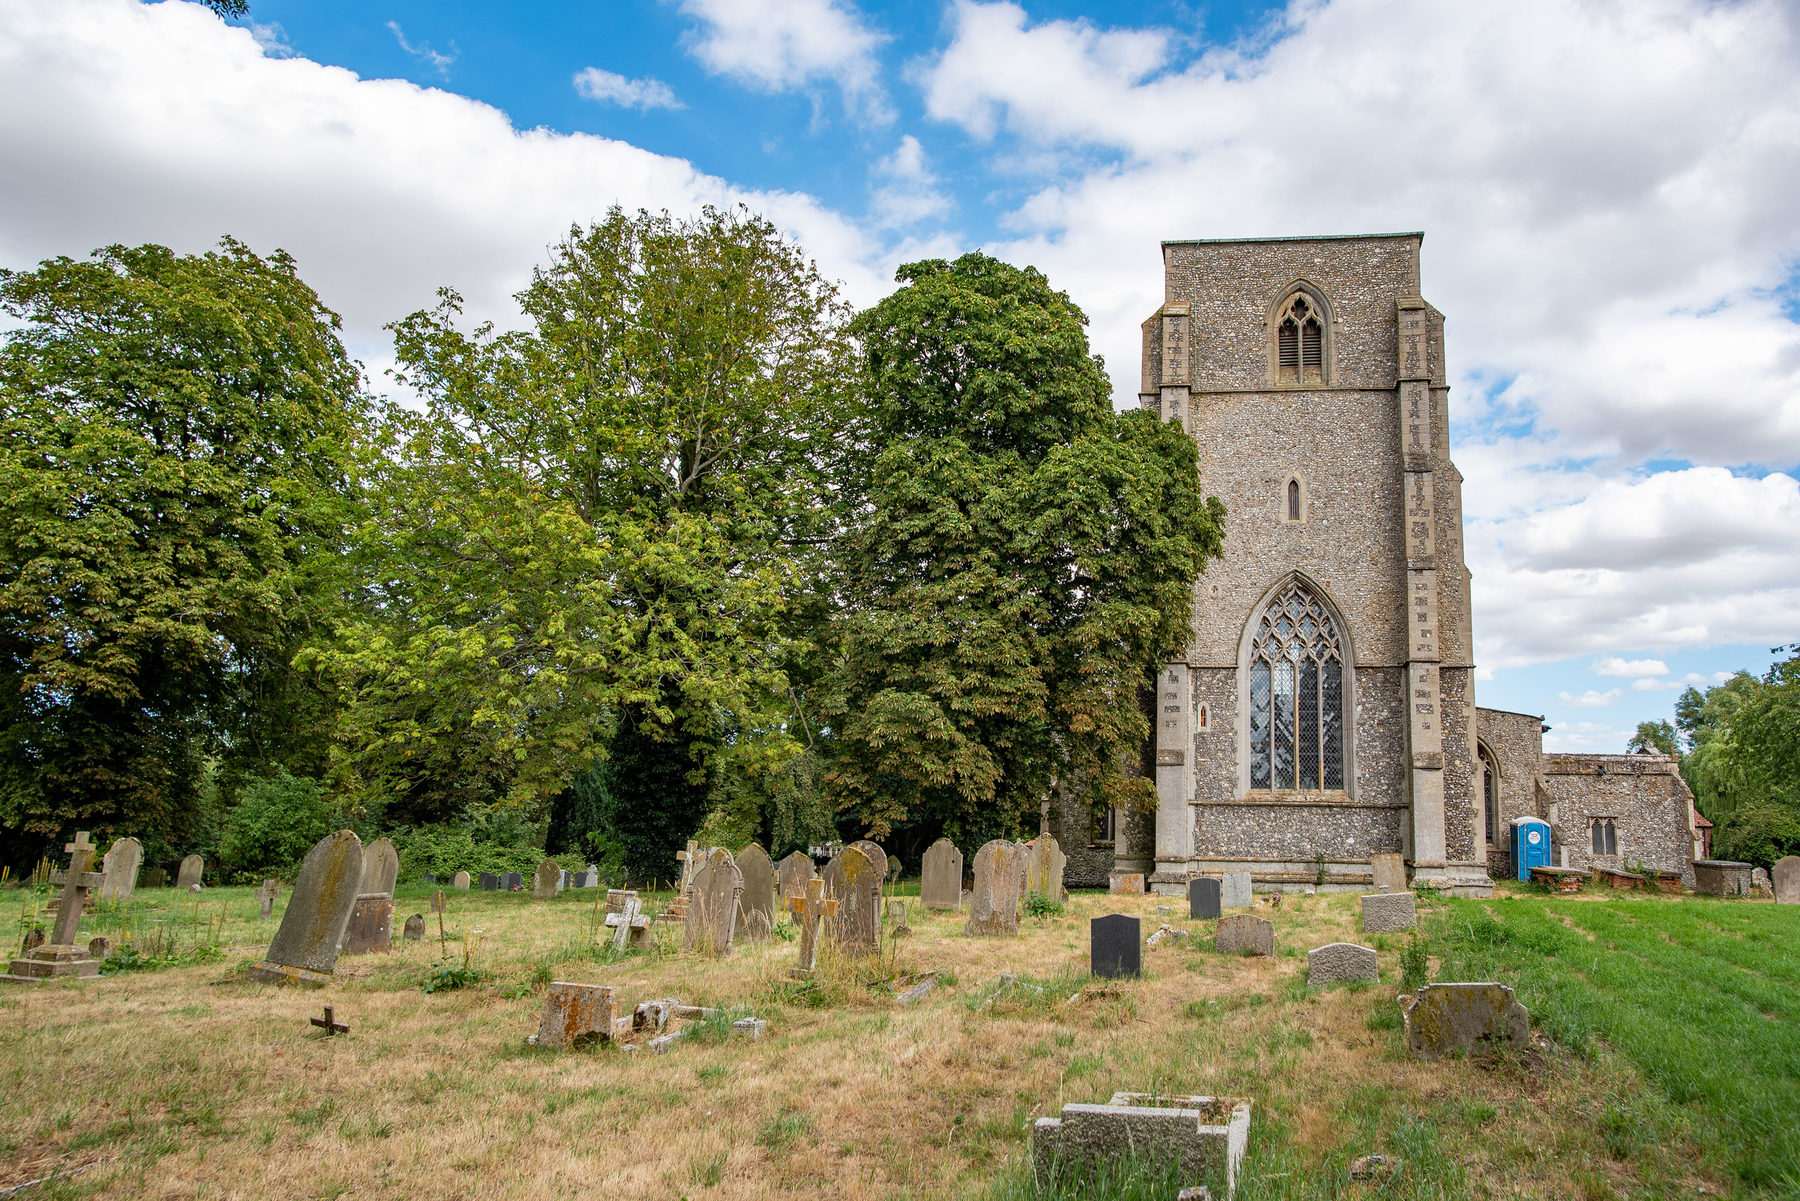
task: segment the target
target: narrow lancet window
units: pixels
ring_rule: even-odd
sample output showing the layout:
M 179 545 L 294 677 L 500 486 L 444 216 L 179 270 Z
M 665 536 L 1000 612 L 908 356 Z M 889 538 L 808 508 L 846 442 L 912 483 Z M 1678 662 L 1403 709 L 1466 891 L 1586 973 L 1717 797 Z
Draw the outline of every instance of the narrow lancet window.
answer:
M 1301 491 L 1299 482 L 1294 479 L 1290 479 L 1287 485 L 1287 520 L 1291 522 L 1299 522 L 1301 514 Z
M 1336 790 L 1344 788 L 1344 689 L 1341 639 L 1332 616 L 1305 585 L 1296 579 L 1277 596 L 1259 619 L 1249 664 L 1251 780 L 1252 789 L 1293 790 Z

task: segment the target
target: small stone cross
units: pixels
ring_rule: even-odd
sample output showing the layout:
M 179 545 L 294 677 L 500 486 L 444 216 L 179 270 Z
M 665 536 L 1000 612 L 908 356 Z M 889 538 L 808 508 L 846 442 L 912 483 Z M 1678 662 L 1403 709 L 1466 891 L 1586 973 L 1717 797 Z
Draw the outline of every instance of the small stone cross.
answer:
M 640 916 L 642 904 L 636 891 L 626 891 L 622 894 L 620 912 L 607 915 L 605 925 L 616 928 L 612 941 L 613 950 L 622 952 L 627 949 L 634 928 L 647 928 L 648 920 Z
M 822 917 L 833 916 L 838 912 L 839 902 L 835 898 L 829 899 L 823 897 L 824 881 L 817 878 L 807 881 L 805 897 L 787 897 L 787 905 L 802 921 L 802 933 L 799 964 L 796 970 L 802 974 L 811 974 L 815 969 L 820 921 Z
M 679 895 L 686 896 L 689 891 L 693 871 L 700 857 L 697 840 L 689 840 L 686 849 L 676 853 L 676 859 L 681 862 L 679 891 Z
M 323 1010 L 323 1016 L 308 1019 L 313 1026 L 325 1029 L 327 1038 L 339 1033 L 348 1033 L 349 1029 L 347 1024 L 335 1020 L 333 1007 L 325 1006 Z
M 51 882 L 64 885 L 51 943 L 58 946 L 73 945 L 81 914 L 88 892 L 101 886 L 103 874 L 91 871 L 96 847 L 88 841 L 88 833 L 83 831 L 77 833 L 75 841 L 65 845 L 64 850 L 72 855 L 67 872 L 52 872 Z

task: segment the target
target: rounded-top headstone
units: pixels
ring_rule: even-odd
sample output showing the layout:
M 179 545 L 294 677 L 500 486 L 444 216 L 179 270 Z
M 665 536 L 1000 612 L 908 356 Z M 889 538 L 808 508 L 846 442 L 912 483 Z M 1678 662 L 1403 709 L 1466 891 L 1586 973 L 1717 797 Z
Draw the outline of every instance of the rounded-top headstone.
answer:
M 1377 953 L 1374 949 L 1351 943 L 1337 942 L 1314 949 L 1308 953 L 1308 985 L 1318 987 L 1337 983 L 1378 982 L 1379 977 Z
M 888 857 L 885 851 L 877 844 L 869 840 L 856 840 L 851 845 L 862 851 L 874 866 L 878 873 L 878 879 L 885 882 L 888 877 Z
M 1776 861 L 1770 874 L 1776 902 L 1780 904 L 1800 904 L 1800 856 L 1787 856 Z
M 471 882 L 470 872 L 465 871 L 457 871 L 452 878 L 452 887 L 459 889 L 466 890 L 470 888 Z
M 806 883 L 817 876 L 817 868 L 810 856 L 797 850 L 784 857 L 779 866 L 778 886 L 782 897 L 788 899 L 803 899 L 806 894 Z
M 734 858 L 743 879 L 744 888 L 740 898 L 740 921 L 750 913 L 760 913 L 766 925 L 772 926 L 777 912 L 777 876 L 775 868 L 766 851 L 758 844 L 753 842 L 740 850 Z
M 333 970 L 359 891 L 363 867 L 363 848 L 355 833 L 344 829 L 324 838 L 309 851 L 301 867 L 280 926 L 266 956 L 265 963 L 327 974 Z
M 1190 915 L 1191 919 L 1216 920 L 1221 916 L 1221 882 L 1217 877 L 1202 877 L 1190 878 L 1188 889 L 1190 905 Z
M 115 840 L 106 854 L 103 863 L 103 878 L 99 895 L 102 900 L 122 901 L 132 899 L 143 860 L 143 848 L 137 839 L 128 837 Z
M 853 844 L 840 850 L 820 874 L 825 886 L 825 896 L 838 900 L 839 907 L 832 924 L 838 945 L 850 951 L 870 951 L 878 948 L 881 918 L 880 899 L 886 856 L 879 865 L 859 844 Z
M 425 920 L 422 914 L 415 913 L 406 919 L 403 929 L 403 939 L 408 940 L 421 940 L 425 930 Z
M 198 854 L 190 854 L 181 861 L 176 883 L 177 889 L 188 890 L 202 882 L 204 867 L 204 858 Z
M 928 848 L 923 857 L 921 873 L 921 902 L 927 909 L 958 910 L 961 904 L 963 869 L 963 855 L 948 839 L 939 838 Z
M 557 896 L 562 889 L 562 870 L 554 859 L 545 858 L 534 874 L 532 892 L 533 897 L 539 899 L 548 899 Z
M 359 888 L 362 895 L 392 895 L 398 876 L 399 860 L 396 848 L 390 839 L 379 838 L 366 845 L 363 852 L 363 869 Z
M 729 951 L 734 943 L 740 898 L 744 888 L 743 876 L 730 853 L 722 848 L 709 848 L 692 874 L 684 932 L 686 947 L 711 955 L 720 955 Z

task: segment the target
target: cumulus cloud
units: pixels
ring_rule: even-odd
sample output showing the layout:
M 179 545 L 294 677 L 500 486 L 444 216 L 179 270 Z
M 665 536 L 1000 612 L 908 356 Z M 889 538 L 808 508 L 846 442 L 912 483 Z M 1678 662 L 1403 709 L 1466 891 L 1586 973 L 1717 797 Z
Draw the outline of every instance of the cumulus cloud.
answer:
M 666 83 L 650 77 L 633 79 L 617 73 L 590 66 L 576 73 L 572 80 L 575 91 L 585 99 L 647 111 L 651 109 L 682 109 L 686 107 Z
M 1669 669 L 1663 661 L 1654 659 L 1627 660 L 1614 656 L 1604 656 L 1593 662 L 1592 669 L 1596 675 L 1611 677 L 1654 676 L 1666 675 Z
M 1603 691 L 1587 690 L 1579 694 L 1573 694 L 1567 691 L 1559 692 L 1559 697 L 1564 703 L 1579 707 L 1603 707 L 1611 705 L 1621 697 L 1623 691 L 1616 688 Z
M 816 90 L 823 83 L 837 87 L 847 112 L 878 124 L 894 118 L 881 81 L 877 50 L 887 40 L 852 5 L 833 0 L 680 0 L 680 10 L 698 24 L 685 40 L 686 47 L 708 70 L 768 92 Z
M 953 206 L 950 197 L 936 187 L 937 177 L 929 168 L 923 148 L 915 136 L 906 134 L 892 154 L 878 161 L 871 173 L 877 182 L 873 193 L 873 215 L 882 226 L 903 227 L 945 215 Z

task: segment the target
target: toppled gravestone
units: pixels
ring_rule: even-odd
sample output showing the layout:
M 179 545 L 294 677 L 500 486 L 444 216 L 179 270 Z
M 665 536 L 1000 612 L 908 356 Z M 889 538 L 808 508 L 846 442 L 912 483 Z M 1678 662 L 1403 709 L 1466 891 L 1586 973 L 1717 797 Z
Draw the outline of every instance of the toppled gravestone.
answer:
M 1417 924 L 1415 896 L 1409 891 L 1400 893 L 1378 894 L 1366 894 L 1361 897 L 1362 925 L 1364 933 L 1411 931 L 1415 929 Z
M 1516 1001 L 1513 989 L 1497 982 L 1427 984 L 1414 994 L 1404 994 L 1397 999 L 1402 1010 L 1405 1042 L 1414 1055 L 1430 1061 L 1452 1053 L 1467 1053 L 1481 1045 L 1526 1045 L 1529 1039 L 1529 1017 L 1525 1007 Z
M 1308 955 L 1308 984 L 1313 987 L 1322 987 L 1330 984 L 1360 982 L 1377 982 L 1379 978 L 1377 952 L 1371 948 L 1352 943 L 1336 942 L 1310 951 Z
M 1080 1178 L 1105 1165 L 1176 1163 L 1180 1180 L 1198 1182 L 1211 1172 L 1222 1172 L 1228 1194 L 1233 1190 L 1246 1148 L 1251 1105 L 1247 1100 L 1116 1092 L 1107 1104 L 1065 1104 L 1059 1117 L 1037 1119 L 1032 1130 L 1033 1173 L 1040 1187 L 1048 1187 L 1056 1177 Z
M 630 1015 L 621 1015 L 614 987 L 557 981 L 549 985 L 537 1033 L 527 1037 L 527 1044 L 548 1049 L 571 1049 L 598 1043 L 613 1043 L 629 1053 L 643 1047 L 662 1055 L 687 1034 L 687 1028 L 669 1029 L 672 1020 L 718 1017 L 720 1010 L 682 1004 L 676 997 L 640 1003 Z M 766 1033 L 767 1020 L 751 1017 L 732 1022 L 731 1030 L 734 1038 L 758 1040 Z
M 1273 924 L 1269 920 L 1249 915 L 1234 915 L 1220 920 L 1215 941 L 1215 950 L 1222 954 L 1241 954 L 1260 957 L 1272 956 L 1274 952 Z

